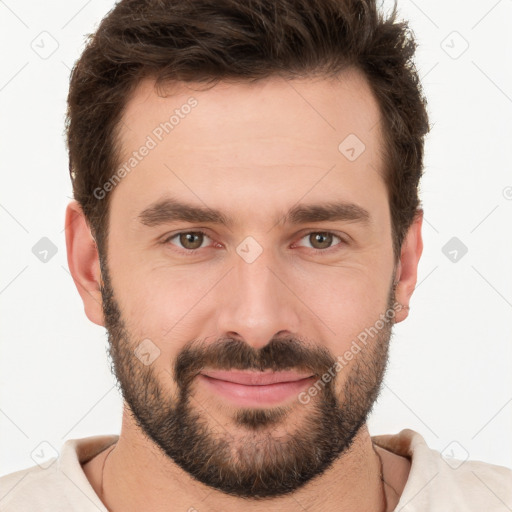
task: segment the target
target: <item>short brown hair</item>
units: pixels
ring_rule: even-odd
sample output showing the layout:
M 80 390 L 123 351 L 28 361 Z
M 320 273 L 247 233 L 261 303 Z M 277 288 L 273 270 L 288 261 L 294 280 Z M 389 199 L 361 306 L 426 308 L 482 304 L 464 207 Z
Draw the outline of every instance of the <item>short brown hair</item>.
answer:
M 121 0 L 104 18 L 95 34 L 90 36 L 86 47 L 71 74 L 66 123 L 70 170 L 74 196 L 80 205 L 93 233 L 100 255 L 107 255 L 109 195 L 99 200 L 93 191 L 108 181 L 119 164 L 118 127 L 129 95 L 144 77 L 155 77 L 157 85 L 171 81 L 202 82 L 213 85 L 222 80 L 246 82 L 278 76 L 288 79 L 314 76 L 334 76 L 350 66 L 363 72 L 379 104 L 382 113 L 385 157 L 384 172 L 388 190 L 395 258 L 399 257 L 403 239 L 419 209 L 418 186 L 423 170 L 424 135 L 429 131 L 426 103 L 413 60 L 416 43 L 406 21 L 397 22 L 396 0 L 391 13 L 386 19 L 372 0 Z

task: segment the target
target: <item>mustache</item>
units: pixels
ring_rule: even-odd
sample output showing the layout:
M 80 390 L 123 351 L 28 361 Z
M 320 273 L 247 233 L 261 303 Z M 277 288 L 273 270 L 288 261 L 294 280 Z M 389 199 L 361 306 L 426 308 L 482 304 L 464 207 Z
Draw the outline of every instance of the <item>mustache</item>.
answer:
M 327 349 L 321 346 L 314 346 L 308 345 L 295 338 L 274 338 L 263 347 L 256 349 L 243 341 L 231 338 L 222 338 L 211 343 L 194 340 L 186 344 L 175 360 L 174 369 L 174 376 L 177 383 L 180 387 L 186 388 L 197 375 L 204 369 L 227 370 L 237 369 L 235 370 L 280 371 L 292 370 L 312 373 L 319 377 L 335 364 L 336 360 Z

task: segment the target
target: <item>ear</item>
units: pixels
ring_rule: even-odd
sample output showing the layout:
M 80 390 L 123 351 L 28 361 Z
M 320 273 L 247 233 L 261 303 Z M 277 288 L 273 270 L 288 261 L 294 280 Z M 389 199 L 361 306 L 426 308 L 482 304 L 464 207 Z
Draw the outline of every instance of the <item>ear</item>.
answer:
M 102 283 L 99 256 L 96 244 L 84 214 L 78 202 L 74 200 L 66 207 L 65 225 L 67 258 L 69 269 L 75 284 L 84 304 L 84 310 L 89 320 L 98 325 L 105 326 L 102 307 L 102 298 L 100 288 Z
M 395 282 L 397 282 L 395 293 L 395 300 L 404 307 L 396 312 L 395 319 L 396 323 L 403 321 L 408 315 L 409 305 L 410 299 L 417 283 L 417 269 L 423 248 L 423 244 L 421 232 L 423 216 L 423 210 L 419 210 L 415 216 L 414 220 L 407 232 L 401 247 L 401 253 L 396 272 Z

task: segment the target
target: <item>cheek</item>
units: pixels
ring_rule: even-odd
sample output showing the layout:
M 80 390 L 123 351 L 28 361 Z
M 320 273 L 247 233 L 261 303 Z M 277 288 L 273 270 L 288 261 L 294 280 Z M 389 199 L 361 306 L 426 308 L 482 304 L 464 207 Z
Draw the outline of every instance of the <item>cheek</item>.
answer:
M 184 344 L 200 335 L 200 327 L 199 315 L 204 315 L 206 309 L 214 307 L 208 299 L 208 292 L 218 279 L 216 274 L 209 275 L 204 272 L 196 273 L 184 268 L 145 268 L 139 265 L 128 272 L 125 266 L 125 277 L 121 273 L 116 290 L 116 297 L 121 306 L 121 311 L 131 337 L 138 343 L 142 340 L 149 339 L 157 346 L 162 355 L 156 362 L 157 366 L 167 361 L 174 361 Z
M 329 350 L 335 357 L 344 353 L 361 332 L 375 325 L 381 314 L 385 314 L 388 303 L 388 280 L 371 273 L 368 269 L 344 269 L 334 273 L 332 269 L 325 271 L 324 279 L 318 274 L 314 279 L 302 280 L 297 293 L 312 312 L 310 317 L 324 335 Z

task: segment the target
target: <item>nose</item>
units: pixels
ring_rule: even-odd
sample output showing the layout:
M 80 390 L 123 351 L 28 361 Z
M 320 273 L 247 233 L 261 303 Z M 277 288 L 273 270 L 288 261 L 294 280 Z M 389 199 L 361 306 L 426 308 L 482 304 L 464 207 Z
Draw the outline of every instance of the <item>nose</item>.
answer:
M 273 337 L 295 334 L 299 332 L 299 311 L 300 301 L 293 294 L 293 284 L 288 272 L 277 264 L 276 260 L 264 253 L 255 261 L 249 263 L 240 258 L 235 263 L 235 267 L 228 275 L 222 287 L 218 292 L 217 324 L 218 332 L 223 336 L 240 338 L 255 349 L 261 348 L 271 341 Z

